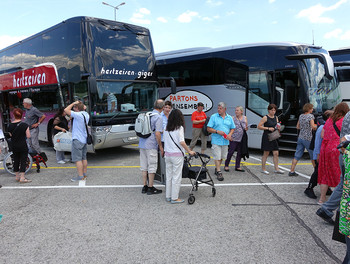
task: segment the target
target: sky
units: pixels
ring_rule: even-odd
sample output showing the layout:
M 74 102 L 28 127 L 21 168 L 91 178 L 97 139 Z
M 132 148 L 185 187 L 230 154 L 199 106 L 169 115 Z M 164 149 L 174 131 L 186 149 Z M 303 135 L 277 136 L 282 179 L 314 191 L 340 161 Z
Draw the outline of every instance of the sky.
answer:
M 120 21 L 150 28 L 155 53 L 197 47 L 210 47 L 215 48 L 248 43 L 289 41 L 317 45 L 329 50 L 350 47 L 350 25 L 349 21 L 350 7 L 350 0 L 217 0 L 117 0 L 103 0 L 114 7 L 125 2 L 117 11 L 117 21 Z M 12 44 L 72 17 L 79 16 L 88 16 L 114 20 L 114 8 L 103 4 L 100 0 L 0 0 L 1 15 L 0 20 L 0 50 Z

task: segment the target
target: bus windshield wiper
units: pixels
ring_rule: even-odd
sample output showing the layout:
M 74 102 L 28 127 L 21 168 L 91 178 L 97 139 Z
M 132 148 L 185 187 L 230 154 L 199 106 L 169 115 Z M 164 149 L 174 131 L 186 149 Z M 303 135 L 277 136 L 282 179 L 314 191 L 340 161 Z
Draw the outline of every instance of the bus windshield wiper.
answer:
M 107 120 L 107 124 L 108 123 L 112 120 L 119 115 L 120 115 L 121 112 L 117 112 L 116 114 L 111 117 L 111 118 Z

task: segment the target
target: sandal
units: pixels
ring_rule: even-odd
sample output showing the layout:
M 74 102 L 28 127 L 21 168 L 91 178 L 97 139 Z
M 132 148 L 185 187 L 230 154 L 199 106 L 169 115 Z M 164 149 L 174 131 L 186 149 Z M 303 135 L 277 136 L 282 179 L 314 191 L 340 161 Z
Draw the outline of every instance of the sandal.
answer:
M 20 177 L 16 177 L 15 179 L 18 183 L 20 181 Z
M 224 167 L 224 171 L 229 172 L 229 167 Z
M 25 179 L 18 181 L 21 183 L 28 183 L 32 182 L 32 181 L 26 178 L 23 178 Z

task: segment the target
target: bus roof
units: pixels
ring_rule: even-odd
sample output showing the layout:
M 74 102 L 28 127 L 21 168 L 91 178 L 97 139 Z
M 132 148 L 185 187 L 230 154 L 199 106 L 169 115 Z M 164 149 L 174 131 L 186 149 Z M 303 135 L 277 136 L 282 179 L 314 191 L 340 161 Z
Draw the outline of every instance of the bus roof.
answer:
M 124 31 L 126 29 L 132 31 L 137 31 L 137 32 L 141 31 L 145 32 L 146 31 L 149 35 L 149 30 L 146 28 L 122 22 L 98 18 L 86 16 L 76 16 L 78 17 L 73 17 L 62 21 L 62 22 L 48 28 L 35 34 L 24 39 L 5 48 L 0 50 L 0 52 L 4 51 L 11 48 L 21 44 L 23 42 L 25 42 L 43 34 L 50 31 L 55 28 L 58 27 L 63 24 L 70 22 L 79 22 L 88 21 L 97 23 L 101 23 L 103 25 L 112 25 L 110 24 L 117 25 L 123 27 Z
M 203 54 L 211 52 L 216 52 L 229 50 L 233 49 L 237 49 L 253 47 L 272 46 L 282 46 L 286 47 L 301 46 L 305 46 L 315 48 L 321 48 L 321 47 L 308 44 L 305 44 L 293 42 L 258 42 L 256 43 L 252 43 L 235 45 L 223 47 L 216 48 L 204 47 L 193 48 L 177 50 L 165 52 L 156 54 L 157 61 L 158 60 L 167 59 L 171 58 L 175 58 L 181 56 L 189 56 Z

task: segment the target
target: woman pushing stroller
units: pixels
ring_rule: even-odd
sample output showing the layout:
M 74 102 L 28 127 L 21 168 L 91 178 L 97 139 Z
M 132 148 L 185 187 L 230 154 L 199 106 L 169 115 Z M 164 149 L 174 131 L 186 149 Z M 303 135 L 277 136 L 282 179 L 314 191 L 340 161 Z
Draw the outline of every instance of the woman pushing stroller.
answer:
M 163 136 L 164 142 L 165 157 L 166 169 L 166 200 L 174 204 L 179 203 L 183 203 L 185 200 L 179 199 L 179 192 L 181 184 L 182 175 L 182 171 L 184 160 L 185 150 L 191 155 L 195 155 L 195 152 L 190 150 L 186 144 L 184 138 L 184 119 L 183 115 L 181 111 L 177 109 L 173 109 L 170 114 L 168 118 L 168 122 Z

